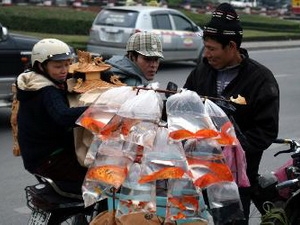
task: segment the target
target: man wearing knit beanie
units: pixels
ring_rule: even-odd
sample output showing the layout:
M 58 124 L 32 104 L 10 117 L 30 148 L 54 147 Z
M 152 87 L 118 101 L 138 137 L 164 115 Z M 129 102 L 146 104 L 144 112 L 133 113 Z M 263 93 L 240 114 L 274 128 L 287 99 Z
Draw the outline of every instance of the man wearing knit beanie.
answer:
M 209 96 L 219 100 L 215 101 L 226 113 L 234 125 L 237 136 L 245 152 L 247 164 L 247 175 L 251 184 L 250 187 L 243 187 L 239 186 L 239 191 L 243 207 L 245 220 L 234 221 L 236 225 L 247 225 L 251 199 L 255 202 L 259 199 L 255 191 L 259 187 L 258 180 L 258 171 L 263 152 L 270 146 L 278 134 L 279 108 L 279 88 L 276 80 L 273 74 L 268 68 L 256 61 L 250 58 L 246 49 L 241 48 L 243 31 L 239 17 L 233 7 L 227 3 L 221 3 L 213 13 L 210 21 L 205 25 L 203 34 L 204 50 L 202 61 L 192 70 L 187 79 L 184 88 L 197 92 L 201 96 Z M 231 102 L 229 107 L 224 99 L 228 100 L 237 98 L 239 96 L 244 100 L 242 105 Z M 257 207 L 261 209 L 261 205 L 257 203 Z

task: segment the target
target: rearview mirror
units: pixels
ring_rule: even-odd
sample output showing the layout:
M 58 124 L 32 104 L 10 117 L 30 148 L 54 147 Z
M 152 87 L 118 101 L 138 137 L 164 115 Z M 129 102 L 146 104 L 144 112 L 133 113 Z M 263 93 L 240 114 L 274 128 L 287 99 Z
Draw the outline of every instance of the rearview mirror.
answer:
M 173 92 L 177 92 L 178 86 L 176 83 L 169 81 L 171 82 L 168 82 L 166 90 L 170 91 L 172 92 L 166 92 L 165 95 L 166 98 L 170 97 L 170 96 L 175 93 L 171 93 Z
M 8 32 L 7 28 L 0 25 L 1 27 L 0 40 L 3 41 L 7 39 Z

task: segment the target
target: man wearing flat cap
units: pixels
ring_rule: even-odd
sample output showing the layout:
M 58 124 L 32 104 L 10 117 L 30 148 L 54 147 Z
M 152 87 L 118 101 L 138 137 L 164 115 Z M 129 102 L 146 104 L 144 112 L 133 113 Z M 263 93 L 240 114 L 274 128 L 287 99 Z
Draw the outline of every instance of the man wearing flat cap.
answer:
M 135 33 L 128 39 L 126 47 L 126 55 L 122 56 L 118 55 L 113 56 L 109 59 L 104 62 L 113 67 L 111 69 L 101 74 L 101 77 L 106 81 L 110 81 L 110 77 L 113 75 L 117 75 L 120 81 L 130 86 L 138 86 L 142 85 L 146 86 L 154 79 L 160 64 L 160 61 L 164 58 L 163 54 L 162 43 L 158 35 L 151 32 L 144 31 Z
M 234 224 L 248 224 L 250 201 L 256 202 L 257 198 L 258 178 L 259 165 L 264 151 L 270 146 L 278 134 L 279 106 L 279 88 L 276 80 L 272 72 L 262 64 L 250 58 L 246 49 L 241 48 L 243 30 L 238 16 L 234 8 L 229 3 L 221 3 L 213 13 L 210 21 L 205 25 L 203 36 L 204 48 L 203 59 L 189 75 L 183 87 L 196 92 L 202 96 L 210 96 L 219 99 L 228 99 L 240 96 L 245 100 L 243 104 L 238 104 L 232 103 L 231 107 L 225 107 L 223 100 L 215 101 L 226 113 L 233 123 L 238 139 L 242 146 L 245 152 L 247 165 L 247 173 L 250 183 L 250 187 L 239 187 L 239 191 L 244 212 L 245 220 L 235 222 Z

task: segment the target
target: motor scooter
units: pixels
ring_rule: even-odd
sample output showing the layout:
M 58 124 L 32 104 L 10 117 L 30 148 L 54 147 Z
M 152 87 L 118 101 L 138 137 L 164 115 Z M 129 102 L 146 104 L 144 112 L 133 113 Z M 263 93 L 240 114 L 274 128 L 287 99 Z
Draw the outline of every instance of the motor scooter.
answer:
M 261 225 L 269 224 L 276 225 L 299 225 L 300 223 L 300 150 L 300 143 L 295 140 L 289 139 L 276 139 L 274 143 L 281 144 L 289 144 L 289 149 L 277 152 L 274 156 L 285 153 L 291 153 L 291 159 L 281 166 L 274 172 L 262 175 L 258 178 L 259 182 L 258 195 L 260 199 L 260 202 L 255 202 L 262 214 L 262 218 Z M 258 207 L 259 203 L 261 207 Z
M 60 224 L 81 225 L 89 224 L 95 216 L 106 209 L 107 203 L 99 202 L 89 207 L 85 207 L 83 199 L 81 195 L 76 194 L 63 191 L 60 187 L 62 185 L 68 185 L 65 181 L 64 184 L 55 182 L 48 178 L 35 175 L 38 181 L 36 184 L 25 187 L 27 205 L 31 210 L 31 214 L 27 225 L 56 225 Z

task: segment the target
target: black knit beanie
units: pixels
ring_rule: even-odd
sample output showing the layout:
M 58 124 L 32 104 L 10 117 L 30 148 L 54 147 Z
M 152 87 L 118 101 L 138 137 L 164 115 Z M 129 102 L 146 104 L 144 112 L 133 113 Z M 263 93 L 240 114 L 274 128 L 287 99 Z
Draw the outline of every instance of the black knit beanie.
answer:
M 231 4 L 227 3 L 221 3 L 216 9 L 213 13 L 210 22 L 207 23 L 204 27 L 204 34 L 210 35 L 229 36 L 234 36 L 234 35 L 242 37 L 243 33 L 243 30 L 240 23 L 239 17 L 234 9 Z

